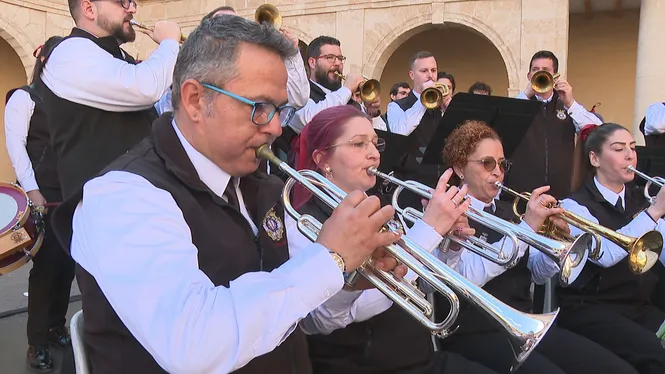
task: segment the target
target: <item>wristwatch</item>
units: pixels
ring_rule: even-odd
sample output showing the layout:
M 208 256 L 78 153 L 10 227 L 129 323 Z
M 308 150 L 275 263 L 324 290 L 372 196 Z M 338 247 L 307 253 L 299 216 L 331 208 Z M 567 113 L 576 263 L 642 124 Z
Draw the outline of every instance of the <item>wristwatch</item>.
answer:
M 345 281 L 347 277 L 346 266 L 344 260 L 338 253 L 332 251 L 328 251 L 333 259 L 336 263 L 343 275 L 344 279 Z

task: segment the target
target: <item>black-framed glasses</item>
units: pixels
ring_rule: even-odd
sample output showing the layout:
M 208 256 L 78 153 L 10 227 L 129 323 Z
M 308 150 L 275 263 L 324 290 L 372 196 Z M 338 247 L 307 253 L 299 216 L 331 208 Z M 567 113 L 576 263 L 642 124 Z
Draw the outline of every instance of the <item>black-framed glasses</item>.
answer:
M 366 137 L 357 136 L 347 141 L 334 144 L 323 149 L 325 150 L 330 149 L 339 146 L 345 145 L 352 146 L 360 150 L 367 150 L 370 143 L 374 145 L 378 152 L 384 152 L 386 144 L 385 139 L 379 138 L 370 139 Z
M 136 1 L 134 0 L 90 0 L 93 1 L 109 1 L 117 3 L 119 3 L 124 9 L 129 10 L 132 5 L 134 6 L 134 9 L 137 9 L 138 5 Z
M 346 59 L 346 57 L 341 55 L 327 54 L 328 55 L 323 55 L 317 56 L 314 58 L 318 59 L 322 58 L 327 60 L 328 62 L 332 64 L 335 63 L 336 60 L 339 60 L 343 64 Z
M 256 125 L 261 126 L 269 123 L 277 112 L 279 112 L 280 123 L 282 127 L 286 126 L 290 121 L 295 113 L 296 108 L 288 105 L 285 105 L 278 107 L 272 103 L 268 102 L 256 102 L 222 89 L 209 84 L 202 83 L 202 86 L 213 90 L 219 93 L 226 95 L 246 104 L 252 106 L 251 121 Z
M 490 172 L 494 170 L 498 164 L 501 171 L 505 173 L 511 168 L 512 162 L 506 159 L 501 159 L 497 161 L 494 157 L 486 157 L 479 160 L 468 160 L 468 162 L 474 162 L 482 164 L 486 171 Z

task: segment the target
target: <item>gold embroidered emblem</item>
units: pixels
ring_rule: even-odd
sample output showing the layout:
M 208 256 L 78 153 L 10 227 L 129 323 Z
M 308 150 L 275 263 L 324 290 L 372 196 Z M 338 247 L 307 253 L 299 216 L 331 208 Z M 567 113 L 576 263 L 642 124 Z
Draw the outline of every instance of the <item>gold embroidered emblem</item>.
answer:
M 284 225 L 281 219 L 277 215 L 274 209 L 275 208 L 271 208 L 264 218 L 262 226 L 270 238 L 274 241 L 279 241 L 283 238 L 284 230 Z
M 566 111 L 561 109 L 559 110 L 557 110 L 557 118 L 561 120 L 565 120 L 567 117 Z

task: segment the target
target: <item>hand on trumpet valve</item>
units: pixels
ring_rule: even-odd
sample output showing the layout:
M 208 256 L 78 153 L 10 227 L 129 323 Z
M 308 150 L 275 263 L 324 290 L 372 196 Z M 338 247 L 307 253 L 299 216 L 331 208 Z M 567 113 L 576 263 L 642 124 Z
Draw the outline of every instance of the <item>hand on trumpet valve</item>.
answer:
M 367 197 L 363 192 L 354 191 L 341 201 L 339 205 L 333 212 L 329 219 L 325 221 L 316 241 L 331 251 L 340 255 L 344 261 L 347 273 L 359 268 L 373 253 L 377 249 L 394 243 L 399 240 L 400 235 L 382 229 L 385 224 L 393 218 L 395 212 L 392 206 L 381 207 L 380 200 L 375 196 Z
M 291 34 L 288 30 L 282 27 L 278 30 L 283 34 L 284 37 L 293 43 L 296 48 L 299 48 L 299 39 Z
M 569 108 L 573 105 L 574 101 L 572 89 L 571 85 L 565 80 L 561 79 L 562 80 L 555 80 L 554 88 L 558 93 L 559 97 L 567 108 Z
M 353 93 L 357 92 L 361 83 L 367 79 L 361 74 L 353 72 L 350 72 L 350 73 L 346 75 L 343 79 L 344 79 L 344 86 L 346 87 Z
M 426 204 L 423 220 L 443 237 L 447 234 L 462 214 L 468 209 L 470 202 L 466 197 L 467 189 L 466 185 L 459 189 L 456 187 L 447 188 L 447 184 L 453 173 L 452 169 L 447 169 L 440 178 L 435 189 L 431 191 L 433 197 Z
M 526 211 L 523 220 L 536 232 L 541 228 L 545 221 L 547 219 L 553 215 L 561 214 L 565 211 L 558 205 L 558 201 L 552 196 L 545 194 L 550 188 L 550 186 L 543 186 L 541 187 L 534 189 L 528 202 Z
M 170 39 L 175 40 L 178 42 L 182 42 L 182 34 L 180 26 L 176 23 L 171 21 L 162 20 L 157 22 L 153 28 L 143 27 L 136 25 L 140 32 L 145 34 L 158 44 L 159 44 L 164 40 Z
M 647 212 L 655 221 L 665 216 L 665 187 L 662 187 L 656 195 L 651 205 L 647 210 Z

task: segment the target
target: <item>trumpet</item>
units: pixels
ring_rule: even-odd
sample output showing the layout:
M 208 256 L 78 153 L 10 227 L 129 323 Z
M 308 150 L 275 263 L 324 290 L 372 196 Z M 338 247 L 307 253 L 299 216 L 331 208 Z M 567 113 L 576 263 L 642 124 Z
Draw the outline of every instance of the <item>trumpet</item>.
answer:
M 347 278 L 352 280 L 359 275 L 363 276 L 397 305 L 401 307 L 438 337 L 444 338 L 453 332 L 453 325 L 459 313 L 459 294 L 485 313 L 508 333 L 508 338 L 514 353 L 515 359 L 512 370 L 516 370 L 529 355 L 552 325 L 559 311 L 538 315 L 524 313 L 506 305 L 447 266 L 435 256 L 418 245 L 406 236 L 402 236 L 397 243 L 387 246 L 386 250 L 415 273 L 450 302 L 451 310 L 443 321 L 437 323 L 431 320 L 433 313 L 433 307 L 422 292 L 414 285 L 403 279 L 396 278 L 392 273 L 379 270 L 374 267 L 370 258 Z M 285 211 L 297 222 L 298 229 L 311 241 L 315 241 L 323 225 L 311 216 L 299 214 L 290 203 L 290 192 L 296 181 L 334 210 L 347 194 L 320 174 L 310 170 L 297 171 L 274 155 L 266 143 L 255 151 L 257 158 L 268 160 L 286 173 L 289 177 L 284 186 L 282 198 Z M 389 223 L 382 228 L 397 233 L 399 224 Z
M 428 109 L 436 108 L 441 106 L 446 97 L 450 95 L 450 90 L 448 86 L 444 84 L 439 83 L 435 83 L 434 86 L 424 89 L 420 96 L 420 100 L 423 106 L 424 106 Z
M 609 229 L 568 211 L 564 211 L 559 217 L 566 222 L 581 229 L 581 230 L 591 234 L 596 238 L 597 250 L 592 256 L 599 258 L 600 244 L 599 246 L 601 236 L 611 241 L 629 253 L 629 262 L 630 270 L 636 274 L 641 274 L 647 271 L 658 261 L 663 245 L 663 239 L 662 235 L 659 231 L 655 230 L 650 231 L 637 238 L 630 237 Z M 516 192 L 503 186 L 502 189 L 516 195 Z
M 129 21 L 131 25 L 135 26 L 138 28 L 150 31 L 154 31 L 154 27 L 150 27 L 135 19 L 132 19 Z M 187 37 L 183 34 L 181 34 L 181 37 L 179 42 L 182 43 L 185 41 Z
M 361 99 L 365 102 L 371 102 L 375 100 L 380 94 L 381 90 L 381 86 L 379 81 L 375 79 L 370 79 L 369 77 L 362 75 L 365 79 L 359 84 L 358 89 Z M 344 80 L 346 77 L 335 70 L 334 74 Z
M 465 215 L 469 218 L 504 235 L 511 244 L 511 251 L 507 254 L 502 249 L 497 251 L 493 246 L 482 240 L 473 236 L 469 236 L 459 237 L 451 235 L 446 237 L 446 246 L 451 242 L 455 243 L 466 248 L 483 257 L 501 266 L 511 267 L 515 265 L 517 261 L 519 241 L 515 234 L 507 227 L 507 223 L 503 220 L 490 214 L 469 207 Z M 423 217 L 423 213 L 420 212 L 411 207 L 401 208 L 398 202 L 399 196 L 404 189 L 414 192 L 423 197 L 430 199 L 429 188 L 421 183 L 413 181 L 403 181 L 388 174 L 383 173 L 373 167 L 368 169 L 368 174 L 373 175 L 398 186 L 393 193 L 392 198 L 392 204 L 398 214 L 407 220 L 414 223 Z
M 570 212 L 567 211 L 562 214 L 556 216 L 569 224 L 575 226 L 592 235 L 595 240 L 595 245 L 589 254 L 589 259 L 598 260 L 602 257 L 601 248 L 600 236 L 596 231 L 584 229 L 588 226 L 581 223 L 584 219 Z M 553 224 L 551 220 L 547 220 L 538 232 L 540 234 L 553 239 L 568 242 L 575 242 L 575 237 L 559 229 Z M 513 211 L 516 216 L 522 219 L 524 215 L 518 211 L 518 205 L 520 200 L 529 201 L 531 194 L 527 192 L 521 194 L 509 188 L 499 181 L 495 182 L 495 186 L 501 190 L 502 190 L 516 197 L 513 203 Z
M 555 84 L 556 78 L 557 80 L 560 76 L 559 72 L 553 75 L 545 70 L 541 70 L 532 74 L 531 83 L 532 89 L 537 93 L 543 93 L 547 92 L 553 88 Z
M 489 214 L 481 212 L 469 207 L 466 216 L 495 230 L 505 235 L 512 241 L 518 239 L 537 249 L 556 262 L 560 269 L 560 282 L 564 285 L 570 285 L 579 274 L 577 267 L 585 263 L 587 249 L 590 244 L 590 235 L 586 233 L 581 235 L 572 243 L 560 242 L 543 236 Z M 393 205 L 398 212 L 406 212 L 405 218 L 410 220 L 422 218 L 423 214 L 411 208 L 402 209 L 398 206 L 395 196 L 400 187 L 407 189 L 427 199 L 432 199 L 430 188 L 416 181 L 402 181 L 372 168 L 368 172 L 397 184 L 398 188 L 393 194 Z M 475 248 L 467 246 L 463 241 L 457 243 L 474 252 L 494 262 L 494 260 Z M 517 245 L 514 246 L 513 253 L 517 254 Z M 455 240 L 449 235 L 448 239 Z
M 643 191 L 644 196 L 651 205 L 655 202 L 655 196 L 650 196 L 649 190 L 652 184 L 657 186 L 661 189 L 665 184 L 665 179 L 661 177 L 651 177 L 644 173 L 639 171 L 631 165 L 626 169 L 646 180 L 647 182 L 644 188 L 644 193 Z
M 275 29 L 279 30 L 282 25 L 282 17 L 281 13 L 276 6 L 269 4 L 261 4 L 256 10 L 254 15 L 256 23 L 266 23 L 274 27 Z

